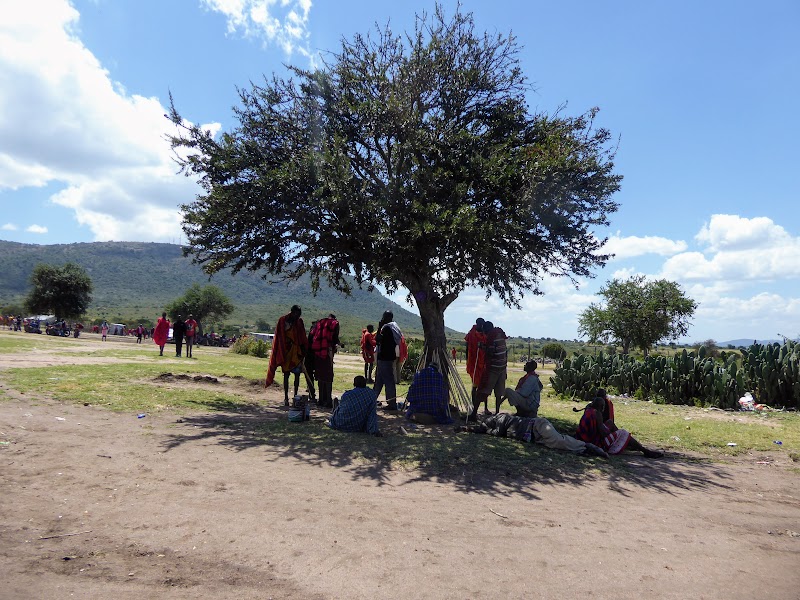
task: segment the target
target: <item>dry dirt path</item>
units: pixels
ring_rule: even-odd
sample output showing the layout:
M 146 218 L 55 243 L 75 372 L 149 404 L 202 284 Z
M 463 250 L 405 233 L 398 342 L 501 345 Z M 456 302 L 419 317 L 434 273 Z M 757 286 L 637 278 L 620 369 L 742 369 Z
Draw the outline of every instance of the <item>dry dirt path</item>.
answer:
M 622 478 L 597 473 L 586 480 L 550 474 L 529 481 L 503 475 L 428 477 L 416 472 L 390 471 L 323 452 L 305 455 L 275 439 L 266 444 L 250 435 L 252 422 L 269 417 L 269 408 L 257 414 L 179 416 L 165 413 L 144 417 L 20 396 L 3 383 L 0 371 L 0 442 L 0 486 L 0 598 L 97 598 L 299 598 L 620 598 L 797 599 L 800 593 L 800 477 L 785 465 L 738 461 L 725 464 L 679 459 L 656 461 L 623 457 L 632 475 Z M 238 426 L 219 430 L 219 419 L 228 419 Z

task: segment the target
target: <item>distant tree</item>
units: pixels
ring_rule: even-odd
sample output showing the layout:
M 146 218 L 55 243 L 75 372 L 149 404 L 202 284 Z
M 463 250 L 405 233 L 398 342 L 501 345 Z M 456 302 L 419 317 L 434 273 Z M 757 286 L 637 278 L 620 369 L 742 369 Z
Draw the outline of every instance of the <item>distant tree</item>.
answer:
M 614 147 L 609 131 L 594 127 L 595 109 L 576 117 L 531 112 L 526 95 L 531 88 L 520 67 L 515 37 L 476 31 L 472 16 L 458 11 L 448 20 L 438 4 L 433 15 L 418 16 L 414 30 L 398 36 L 387 27 L 342 41 L 339 53 L 330 53 L 321 68 L 310 72 L 290 67 L 294 79 L 269 78 L 240 91 L 241 106 L 234 110 L 239 126 L 216 137 L 202 127 L 189 125 L 172 104 L 169 117 L 181 132 L 171 140 L 184 174 L 196 176 L 204 191 L 195 202 L 182 206 L 188 253 L 210 274 L 225 268 L 259 270 L 295 279 L 309 272 L 315 290 L 322 278 L 338 290 L 351 291 L 345 275 L 352 274 L 358 286 L 379 284 L 391 293 L 404 286 L 418 308 L 429 348 L 446 348 L 444 312 L 468 285 L 481 288 L 509 306 L 517 306 L 525 293 L 540 294 L 543 276 L 585 277 L 610 258 L 601 252 L 605 240 L 596 233 L 618 206 L 611 200 L 622 178 L 613 172 Z
M 634 276 L 625 281 L 614 279 L 601 288 L 599 294 L 605 299 L 605 304 L 591 304 L 579 317 L 579 332 L 587 336 L 591 342 L 614 342 L 622 346 L 623 354 L 628 354 L 631 347 L 640 348 L 646 357 L 652 345 L 663 339 L 673 340 L 686 335 L 697 304 L 683 293 L 678 284 L 666 280 L 646 281 L 645 276 Z
M 544 357 L 558 361 L 563 361 L 566 357 L 567 353 L 565 349 L 561 344 L 555 343 L 548 343 L 543 346 L 541 352 Z
M 257 319 L 255 325 L 256 329 L 260 332 L 267 332 L 271 331 L 271 326 L 266 320 L 262 319 Z
M 720 354 L 720 350 L 715 340 L 711 339 L 707 339 L 700 344 L 706 348 L 706 356 L 712 358 L 717 358 Z
M 31 290 L 25 301 L 25 305 L 28 311 L 35 314 L 54 314 L 57 319 L 73 319 L 82 316 L 86 311 L 92 300 L 93 283 L 90 277 L 82 267 L 73 263 L 68 263 L 61 267 L 48 264 L 40 263 L 34 269 L 30 278 Z
M 232 303 L 219 287 L 212 285 L 202 287 L 198 284 L 193 284 L 182 296 L 174 301 L 166 308 L 171 320 L 180 315 L 185 319 L 191 313 L 199 325 L 201 333 L 204 322 L 223 320 L 233 312 L 235 308 Z
M 0 307 L 0 315 L 4 316 L 11 315 L 22 315 L 26 310 L 24 305 L 19 303 L 11 303 Z

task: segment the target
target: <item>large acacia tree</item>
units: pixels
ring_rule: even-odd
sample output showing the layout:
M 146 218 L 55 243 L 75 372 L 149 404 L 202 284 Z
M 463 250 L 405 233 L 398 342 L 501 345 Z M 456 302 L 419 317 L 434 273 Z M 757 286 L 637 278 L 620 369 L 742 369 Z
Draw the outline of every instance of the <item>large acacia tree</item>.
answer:
M 170 118 L 182 129 L 171 141 L 184 172 L 199 179 L 205 193 L 182 207 L 188 252 L 211 274 L 227 266 L 295 277 L 309 272 L 316 287 L 321 279 L 347 293 L 351 275 L 359 285 L 381 284 L 391 293 L 404 286 L 419 308 L 426 339 L 432 347 L 445 347 L 444 312 L 467 286 L 476 286 L 516 307 L 525 293 L 538 294 L 543 275 L 588 276 L 609 258 L 601 252 L 604 241 L 593 233 L 618 206 L 611 200 L 622 178 L 614 173 L 609 131 L 592 126 L 596 110 L 575 117 L 531 112 L 525 100 L 530 87 L 520 68 L 515 37 L 476 32 L 472 16 L 459 12 L 447 19 L 439 5 L 433 15 L 418 16 L 414 31 L 397 36 L 387 27 L 342 41 L 340 51 L 329 55 L 322 68 L 310 71 L 290 67 L 292 78 L 273 77 L 240 92 L 241 105 L 234 109 L 239 125 L 218 137 L 186 123 L 172 104 Z
M 603 297 L 604 303 L 591 304 L 579 317 L 579 333 L 588 336 L 590 342 L 617 343 L 621 345 L 626 355 L 632 346 L 641 348 L 646 356 L 651 346 L 662 340 L 673 340 L 686 335 L 697 306 L 696 302 L 685 295 L 677 283 L 666 280 L 647 281 L 644 276 L 638 275 L 624 281 L 615 279 L 605 284 L 598 294 Z

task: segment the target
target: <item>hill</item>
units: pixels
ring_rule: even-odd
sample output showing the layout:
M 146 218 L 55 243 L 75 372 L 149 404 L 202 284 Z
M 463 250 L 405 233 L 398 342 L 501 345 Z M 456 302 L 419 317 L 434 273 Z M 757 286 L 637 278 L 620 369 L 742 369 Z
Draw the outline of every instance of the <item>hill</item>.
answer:
M 384 310 L 392 310 L 400 327 L 411 336 L 423 336 L 420 318 L 376 291 L 370 292 L 355 287 L 351 297 L 324 286 L 313 296 L 309 276 L 287 283 L 271 283 L 256 273 L 222 271 L 210 279 L 190 258 L 184 257 L 180 246 L 172 244 L 133 242 L 103 242 L 48 245 L 39 245 L 0 241 L 0 306 L 20 303 L 29 290 L 29 277 L 34 267 L 41 262 L 58 265 L 73 262 L 87 270 L 94 284 L 93 302 L 85 320 L 105 318 L 115 322 L 131 323 L 136 322 L 152 323 L 168 303 L 181 295 L 194 283 L 202 285 L 212 284 L 220 287 L 236 306 L 236 310 L 225 325 L 252 330 L 257 320 L 264 320 L 273 325 L 294 303 L 302 306 L 305 324 L 333 312 L 342 323 L 343 336 L 349 344 L 359 337 L 361 329 L 368 323 L 376 325 Z M 464 335 L 451 331 L 455 338 Z
M 755 341 L 759 344 L 771 344 L 780 341 L 773 339 L 755 340 L 755 338 L 742 338 L 738 339 L 730 340 L 727 341 L 717 342 L 717 346 L 724 349 L 731 345 L 736 348 L 743 347 L 748 347 L 752 345 Z

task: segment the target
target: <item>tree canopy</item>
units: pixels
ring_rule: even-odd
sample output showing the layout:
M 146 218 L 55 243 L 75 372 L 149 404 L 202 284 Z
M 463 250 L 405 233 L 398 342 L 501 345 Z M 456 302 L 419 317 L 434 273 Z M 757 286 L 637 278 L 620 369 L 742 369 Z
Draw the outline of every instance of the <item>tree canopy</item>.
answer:
M 587 336 L 592 343 L 604 343 L 615 342 L 622 346 L 624 355 L 629 353 L 631 346 L 641 348 L 646 355 L 653 345 L 662 340 L 674 340 L 687 334 L 697 304 L 685 295 L 678 284 L 665 280 L 646 281 L 645 276 L 634 276 L 625 281 L 614 279 L 601 288 L 599 295 L 604 298 L 605 304 L 591 304 L 579 317 L 579 333 Z
M 525 96 L 530 88 L 520 66 L 515 37 L 477 32 L 471 15 L 457 11 L 449 20 L 439 5 L 432 15 L 418 15 L 414 31 L 396 36 L 388 26 L 341 41 L 340 51 L 329 54 L 321 68 L 311 71 L 290 67 L 292 78 L 272 77 L 239 91 L 241 105 L 234 109 L 239 125 L 217 137 L 185 121 L 172 103 L 170 117 L 180 131 L 171 140 L 183 173 L 197 177 L 205 192 L 182 207 L 188 252 L 211 274 L 223 268 L 258 270 L 291 278 L 310 273 L 315 290 L 322 279 L 342 291 L 350 291 L 345 275 L 352 274 L 359 286 L 379 284 L 391 293 L 404 286 L 419 309 L 427 342 L 445 348 L 444 311 L 468 285 L 480 288 L 515 307 L 526 293 L 539 294 L 543 275 L 584 277 L 609 258 L 600 252 L 605 241 L 594 233 L 618 207 L 612 199 L 622 177 L 613 173 L 614 150 L 607 130 L 593 126 L 596 108 L 578 116 L 529 112 Z
M 201 332 L 203 323 L 209 320 L 223 320 L 234 311 L 235 307 L 229 299 L 219 287 L 213 285 L 201 286 L 194 283 L 183 295 L 175 300 L 167 307 L 166 311 L 171 319 L 175 319 L 179 314 L 185 319 L 191 314 L 199 324 Z
M 30 278 L 31 289 L 25 300 L 25 307 L 33 314 L 54 314 L 57 319 L 71 318 L 78 318 L 86 312 L 92 300 L 93 285 L 90 277 L 82 267 L 73 263 L 67 263 L 61 267 L 48 264 L 40 263 L 34 268 Z
M 542 357 L 549 358 L 558 361 L 562 361 L 566 358 L 567 354 L 566 350 L 561 344 L 557 343 L 548 343 L 543 346 L 541 351 Z

